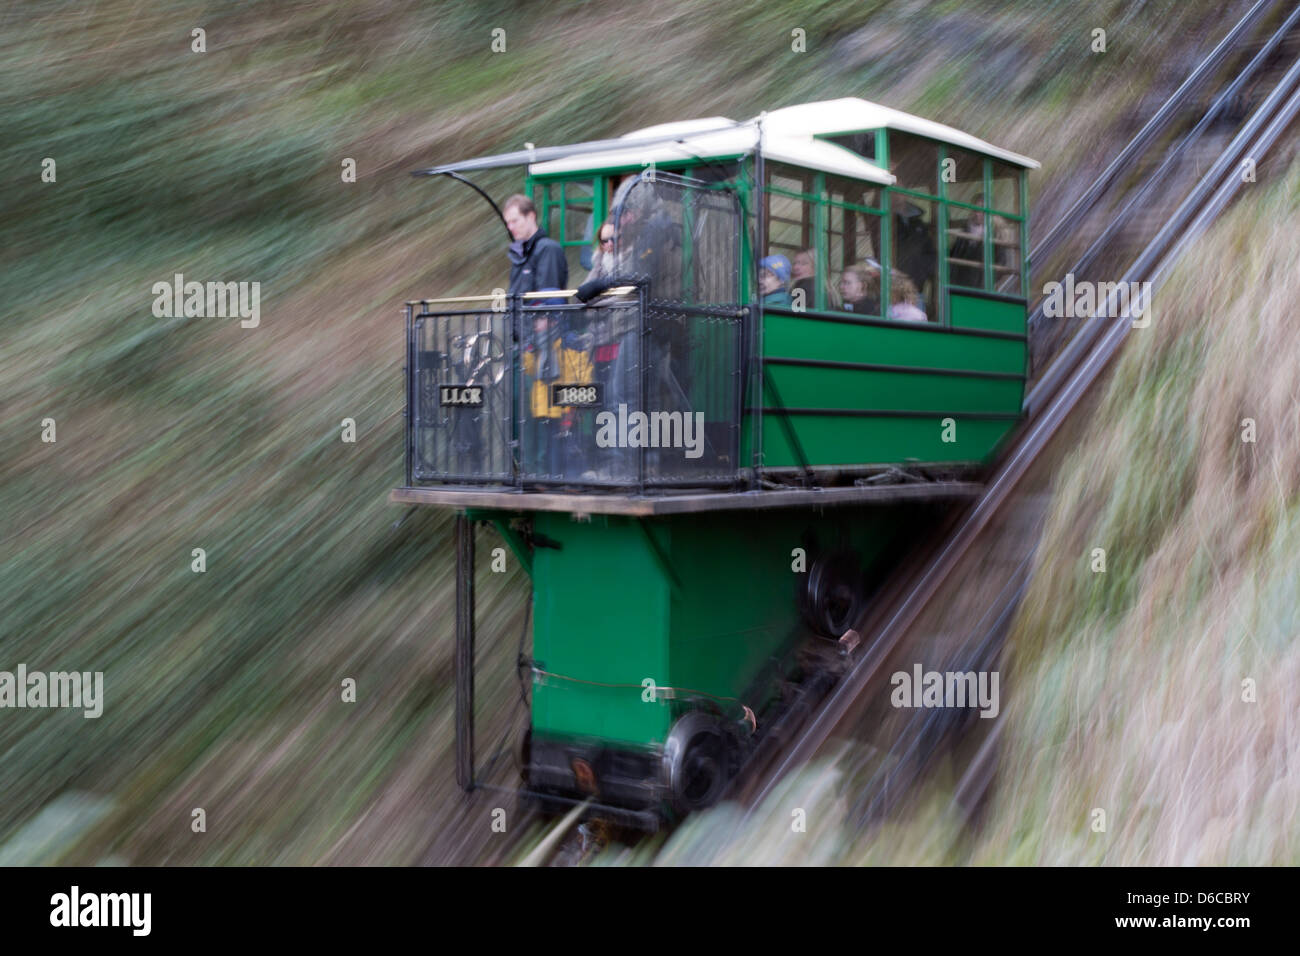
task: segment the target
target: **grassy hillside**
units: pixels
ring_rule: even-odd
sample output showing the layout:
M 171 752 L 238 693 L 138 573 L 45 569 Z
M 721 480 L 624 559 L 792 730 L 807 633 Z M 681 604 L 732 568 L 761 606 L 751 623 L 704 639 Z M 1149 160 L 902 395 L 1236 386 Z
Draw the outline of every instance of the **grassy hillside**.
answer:
M 984 827 L 972 837 L 951 810 L 952 781 L 943 774 L 887 825 L 863 830 L 850 815 L 840 760 L 827 760 L 785 783 L 748 826 L 728 807 L 692 820 L 665 845 L 622 857 L 646 862 L 1131 865 L 1295 865 L 1300 862 L 1300 558 L 1300 355 L 1291 306 L 1299 292 L 1300 161 L 1279 182 L 1248 188 L 1238 207 L 1188 250 L 1155 298 L 1151 328 L 1133 331 L 1083 437 L 1060 472 L 1033 580 L 1010 638 L 1011 662 L 1004 679 L 1004 735 L 999 781 Z M 806 809 L 807 834 L 791 832 L 791 808 Z M 1092 550 L 1106 549 L 1106 572 L 1091 571 Z M 1242 441 L 1247 417 L 1255 421 L 1256 441 Z M 1093 831 L 1096 809 L 1105 810 L 1105 832 Z
M 489 288 L 505 273 L 499 228 L 484 220 L 482 202 L 460 186 L 408 179 L 409 168 L 491 150 L 606 135 L 665 120 L 716 114 L 738 117 L 805 100 L 857 94 L 953 124 L 1044 161 L 1032 189 L 1044 215 L 1077 191 L 1245 5 L 1201 3 L 770 3 L 758 8 L 676 1 L 636 10 L 606 2 L 552 4 L 109 3 L 84 7 L 38 2 L 9 10 L 0 31 L 0 289 L 6 317 L 0 329 L 0 668 L 104 670 L 106 703 L 98 721 L 59 711 L 0 711 L 0 858 L 10 862 L 414 862 L 434 846 L 447 859 L 487 841 L 485 810 L 466 811 L 450 777 L 451 584 L 447 517 L 427 512 L 400 518 L 384 496 L 400 479 L 400 302 L 408 297 Z M 151 286 L 180 272 L 190 279 L 261 282 L 261 326 L 242 330 L 237 320 L 155 318 Z M 523 624 L 517 573 L 484 578 L 480 630 L 513 638 Z M 484 682 L 484 703 L 507 715 L 513 687 Z M 479 177 L 497 197 L 519 186 L 515 172 Z M 1108 53 L 1088 52 L 1092 27 L 1108 29 Z M 790 52 L 791 29 L 807 31 L 808 53 Z M 341 161 L 355 158 L 360 181 L 341 182 Z M 340 701 L 341 680 L 357 680 L 357 703 Z M 207 810 L 207 834 L 191 832 L 193 808 Z M 339 440 L 344 417 L 356 419 L 357 443 Z M 494 28 L 506 29 L 507 53 L 489 51 Z M 57 442 L 41 442 L 42 419 L 56 419 Z M 192 549 L 206 549 L 207 571 L 191 572 Z M 206 53 L 191 52 L 193 29 L 206 30 Z M 43 159 L 55 159 L 57 181 L 41 181 Z

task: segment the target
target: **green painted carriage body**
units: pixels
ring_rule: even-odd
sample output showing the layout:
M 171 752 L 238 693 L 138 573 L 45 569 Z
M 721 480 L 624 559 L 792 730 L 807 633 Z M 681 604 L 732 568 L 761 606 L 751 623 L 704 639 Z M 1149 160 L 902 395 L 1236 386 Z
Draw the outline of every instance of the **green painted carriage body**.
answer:
M 509 535 L 509 519 L 528 512 L 536 536 L 555 544 L 531 550 L 534 679 L 531 708 L 533 739 L 660 754 L 675 719 L 702 700 L 743 701 L 757 711 L 768 703 L 793 664 L 792 651 L 807 632 L 801 624 L 792 554 L 809 537 L 855 549 L 866 563 L 885 558 L 915 525 L 915 505 L 810 507 L 708 512 L 652 517 L 495 509 L 473 511 Z M 924 200 L 935 212 L 937 275 L 931 320 L 920 324 L 832 311 L 820 292 L 807 310 L 758 308 L 754 269 L 758 204 L 753 154 L 658 161 L 659 169 L 712 180 L 709 187 L 734 189 L 743 213 L 739 301 L 749 304 L 748 367 L 740 413 L 738 477 L 789 469 L 824 471 L 919 466 L 979 468 L 992 460 L 1020 418 L 1028 364 L 1026 321 L 1028 206 L 1026 167 L 1014 169 L 1014 199 L 994 201 L 994 158 L 966 145 L 962 149 L 982 163 L 984 182 L 975 204 L 953 196 L 938 170 L 930 193 L 875 182 L 870 209 L 878 213 L 883 302 L 889 301 L 891 211 L 897 201 Z M 644 171 L 640 162 L 597 160 L 556 173 L 530 172 L 524 189 L 536 202 L 540 222 L 567 250 L 572 276 L 592 226 L 605 220 L 616 179 Z M 947 225 L 962 209 L 983 213 L 986 223 L 981 289 L 949 283 Z M 829 173 L 810 169 L 804 232 L 820 263 L 828 262 Z M 994 293 L 994 216 L 1018 230 L 1015 294 Z M 878 166 L 889 170 L 889 129 L 870 130 Z M 935 158 L 942 165 L 951 147 L 936 139 Z
M 845 315 L 810 303 L 808 310 L 764 309 L 758 375 L 753 376 L 742 423 L 739 461 L 766 469 L 811 468 L 869 468 L 896 465 L 987 465 L 1020 417 L 1028 368 L 1026 298 L 1021 293 L 1002 295 L 992 292 L 995 255 L 991 218 L 998 216 L 1018 228 L 1018 290 L 1028 288 L 1028 170 L 1015 169 L 1010 199 L 994 200 L 994 158 L 968 149 L 963 153 L 977 156 L 983 167 L 982 204 L 969 204 L 954 197 L 940 172 L 955 148 L 935 140 L 935 187 L 927 192 L 880 185 L 878 204 L 843 208 L 879 213 L 882 300 L 888 298 L 892 251 L 888 210 L 907 198 L 933 203 L 941 237 L 953 212 L 976 211 L 986 216 L 987 235 L 983 245 L 983 289 L 956 287 L 949 282 L 947 241 L 937 244 L 937 322 L 919 323 Z M 535 199 L 541 223 L 549 224 L 576 264 L 575 251 L 590 242 L 585 230 L 573 229 L 574 209 L 597 224 L 609 216 L 609 196 L 618 177 L 644 172 L 642 165 L 622 162 L 527 178 L 526 192 Z M 736 176 L 722 183 L 739 194 L 747 225 L 742 234 L 742 301 L 755 301 L 753 233 L 757 197 L 750 185 L 755 176 L 753 157 L 735 156 L 657 162 L 661 169 L 695 177 L 734 161 Z M 806 233 L 821 263 L 829 257 L 826 223 L 832 205 L 825 199 L 832 175 L 808 169 L 811 193 L 791 192 L 768 184 L 766 194 L 810 201 Z M 888 169 L 890 129 L 871 130 L 880 167 Z

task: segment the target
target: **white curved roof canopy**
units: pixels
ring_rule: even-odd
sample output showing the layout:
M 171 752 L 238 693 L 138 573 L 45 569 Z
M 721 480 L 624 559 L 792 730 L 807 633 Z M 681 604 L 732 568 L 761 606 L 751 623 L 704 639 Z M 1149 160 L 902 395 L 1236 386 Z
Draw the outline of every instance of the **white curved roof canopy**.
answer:
M 913 133 L 977 152 L 1026 168 L 1038 168 L 1039 164 L 1032 159 L 995 146 L 959 130 L 855 97 L 781 108 L 762 117 L 764 157 L 773 160 L 887 185 L 896 180 L 888 171 L 842 147 L 816 137 L 862 131 L 884 127 Z M 633 167 L 692 158 L 717 159 L 752 153 L 757 139 L 758 117 L 743 123 L 716 117 L 656 125 L 624 134 L 623 139 L 644 140 L 662 136 L 665 140 L 596 153 L 583 153 L 529 166 L 534 176 L 617 167 Z M 733 122 L 734 128 L 717 131 Z
M 881 128 L 887 128 L 916 134 L 987 155 L 1024 168 L 1035 169 L 1041 165 L 1031 158 L 1003 149 L 957 129 L 858 98 L 842 98 L 783 108 L 766 114 L 765 127 L 767 131 L 792 136 L 832 135 Z
M 723 117 L 660 125 L 624 134 L 620 139 L 645 140 L 663 136 L 664 140 L 595 153 L 581 153 L 547 162 L 533 164 L 528 168 L 532 175 L 544 175 L 616 167 L 638 167 L 653 162 L 659 164 L 697 157 L 707 159 L 741 155 L 753 151 L 756 129 Z M 717 129 L 732 124 L 732 128 L 710 133 L 698 133 L 693 130 Z

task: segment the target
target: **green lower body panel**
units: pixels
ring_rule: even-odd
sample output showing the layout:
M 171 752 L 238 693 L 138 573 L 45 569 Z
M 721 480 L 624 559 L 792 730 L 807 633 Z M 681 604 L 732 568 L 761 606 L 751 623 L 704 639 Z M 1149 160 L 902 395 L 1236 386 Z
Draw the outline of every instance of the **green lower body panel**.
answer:
M 761 445 L 763 467 L 839 468 L 913 464 L 986 465 L 1020 418 L 1027 360 L 1025 303 L 954 292 L 949 295 L 951 327 L 810 315 L 766 314 L 764 319 Z M 749 464 L 755 435 L 753 407 L 742 421 L 740 462 Z
M 792 467 L 805 463 L 820 468 L 912 463 L 970 465 L 987 461 L 1015 423 L 1013 418 L 987 419 L 969 415 L 914 417 L 841 416 L 806 414 L 784 416 L 769 412 L 763 421 L 764 465 L 769 468 Z M 753 426 L 746 420 L 745 429 Z
M 533 658 L 540 673 L 534 679 L 532 706 L 534 735 L 586 736 L 635 744 L 664 738 L 670 718 L 665 707 L 640 702 L 645 678 L 666 684 L 669 663 L 666 637 L 671 623 L 670 582 L 648 536 L 658 532 L 633 519 L 595 517 L 589 522 L 576 522 L 568 514 L 538 514 L 533 531 L 548 543 L 533 554 Z
M 533 589 L 534 603 L 532 729 L 534 739 L 600 740 L 607 745 L 646 749 L 661 746 L 676 716 L 698 706 L 738 718 L 746 707 L 760 716 L 792 662 L 792 651 L 804 635 L 799 598 L 806 571 L 818 554 L 852 549 L 865 572 L 889 557 L 917 510 L 893 508 L 747 513 L 708 513 L 644 519 L 609 516 L 577 521 L 567 514 L 538 513 L 534 520 Z

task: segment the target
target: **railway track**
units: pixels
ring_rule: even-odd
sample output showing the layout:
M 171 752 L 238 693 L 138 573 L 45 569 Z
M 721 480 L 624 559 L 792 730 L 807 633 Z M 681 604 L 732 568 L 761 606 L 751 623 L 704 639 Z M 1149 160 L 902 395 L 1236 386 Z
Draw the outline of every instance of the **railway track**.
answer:
M 1097 238 L 1066 271 L 1083 278 L 1123 276 L 1122 282 L 1150 281 L 1155 288 L 1185 246 L 1216 218 L 1244 182 L 1239 170 L 1245 157 L 1260 161 L 1296 121 L 1300 97 L 1300 9 L 1260 3 L 1253 6 L 1031 252 L 1034 262 L 1053 256 L 1071 234 L 1096 213 L 1115 186 L 1143 165 L 1150 171 L 1118 198 Z M 1114 357 L 1133 323 L 1130 317 L 1085 320 L 1071 337 L 1045 319 L 1041 303 L 1030 316 L 1031 343 L 1037 345 L 1041 373 L 1025 401 L 1026 420 L 981 495 L 960 518 L 949 536 L 923 550 L 879 593 L 897 596 L 874 607 L 860 626 L 862 653 L 819 708 L 782 748 L 756 762 L 735 789 L 752 815 L 788 771 L 812 758 L 879 693 L 892 659 L 925 637 L 916 628 L 929 604 L 941 593 L 994 523 L 1003 519 L 1026 477 Z M 887 813 L 921 776 L 939 742 L 961 727 L 948 713 L 920 710 L 902 726 L 858 801 L 858 813 L 868 819 Z M 992 670 L 1032 570 L 1032 546 L 996 581 L 982 580 L 988 601 L 976 627 L 947 654 L 964 670 Z M 1270 92 L 1243 121 L 1207 171 L 1179 196 L 1170 192 L 1185 179 L 1189 160 L 1213 140 L 1227 111 L 1240 103 L 1242 92 L 1277 77 Z M 977 751 L 957 786 L 955 802 L 967 818 L 980 806 L 993 780 L 1001 723 Z M 1247 60 L 1201 110 L 1201 94 L 1208 80 L 1234 57 Z M 1161 137 L 1191 112 L 1200 117 L 1171 146 Z M 1262 24 L 1280 21 L 1260 40 L 1251 36 Z M 1151 209 L 1173 208 L 1166 217 L 1149 216 Z M 1115 314 L 1113 294 L 1103 314 Z
M 1189 225 L 1158 251 L 1159 261 L 1152 267 L 1149 280 L 1156 287 L 1186 245 L 1203 232 L 1227 205 L 1243 184 L 1238 165 L 1242 156 L 1259 158 L 1265 155 L 1300 115 L 1300 59 L 1276 89 L 1274 101 L 1266 104 L 1225 153 L 1223 159 L 1202 181 L 1194 197 L 1189 197 L 1187 210 L 1183 218 Z M 999 724 L 983 743 L 956 787 L 954 802 L 968 819 L 977 812 L 992 784 L 1003 725 Z M 1112 353 L 1119 347 L 1125 329 L 1112 330 L 1103 343 Z M 1001 613 L 1012 613 L 1015 605 L 1009 605 Z M 1232 158 L 1233 146 L 1237 147 L 1236 159 Z

